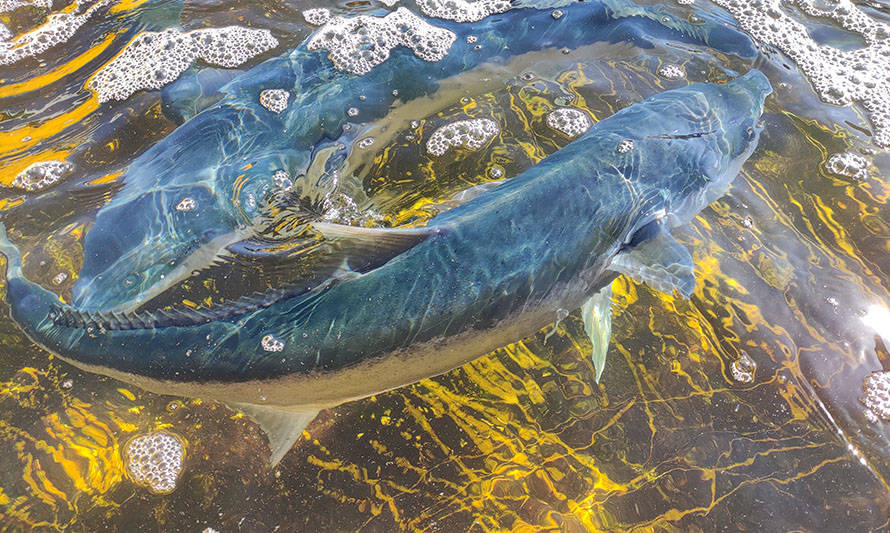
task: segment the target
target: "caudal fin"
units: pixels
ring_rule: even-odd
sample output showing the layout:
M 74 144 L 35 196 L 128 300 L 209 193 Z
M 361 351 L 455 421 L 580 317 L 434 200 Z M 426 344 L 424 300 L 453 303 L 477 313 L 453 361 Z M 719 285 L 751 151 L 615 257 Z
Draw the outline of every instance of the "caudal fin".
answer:
M 0 222 L 0 252 L 6 259 L 7 264 L 6 275 L 6 280 L 21 278 L 23 277 L 22 266 L 22 258 L 19 249 L 9 241 L 4 223 Z

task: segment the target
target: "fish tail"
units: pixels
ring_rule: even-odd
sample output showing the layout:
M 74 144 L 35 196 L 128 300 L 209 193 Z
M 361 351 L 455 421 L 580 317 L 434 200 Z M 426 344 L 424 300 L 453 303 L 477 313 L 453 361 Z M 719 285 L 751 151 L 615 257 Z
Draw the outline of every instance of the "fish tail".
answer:
M 7 281 L 14 279 L 19 279 L 23 277 L 22 264 L 22 259 L 20 251 L 14 244 L 9 241 L 4 223 L 0 222 L 0 252 L 6 259 L 7 264 L 6 275 Z

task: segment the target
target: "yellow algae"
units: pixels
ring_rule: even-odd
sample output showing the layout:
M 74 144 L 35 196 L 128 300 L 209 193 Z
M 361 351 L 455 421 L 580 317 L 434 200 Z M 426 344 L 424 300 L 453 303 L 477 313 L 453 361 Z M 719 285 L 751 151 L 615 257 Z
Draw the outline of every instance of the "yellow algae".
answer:
M 145 4 L 147 0 L 119 0 L 110 7 L 108 11 L 109 14 L 115 14 L 130 11 L 135 9 Z
M 125 388 L 118 388 L 117 391 L 126 398 L 131 401 L 135 401 L 136 397 L 134 393 L 129 390 Z
M 91 185 L 100 185 L 114 182 L 118 180 L 123 174 L 123 172 L 113 172 L 92 180 L 87 184 Z
M 103 40 L 91 46 L 88 50 L 66 63 L 56 67 L 44 73 L 21 82 L 0 85 L 0 98 L 21 95 L 25 93 L 42 89 L 49 85 L 69 76 L 95 59 L 111 46 L 120 33 L 115 32 L 107 34 Z

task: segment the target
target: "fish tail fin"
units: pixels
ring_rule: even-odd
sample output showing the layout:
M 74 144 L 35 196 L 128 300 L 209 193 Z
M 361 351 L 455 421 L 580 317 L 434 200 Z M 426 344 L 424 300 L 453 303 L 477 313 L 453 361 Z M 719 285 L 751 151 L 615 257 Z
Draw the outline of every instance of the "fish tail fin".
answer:
M 14 244 L 9 241 L 4 223 L 0 222 L 0 252 L 6 259 L 7 264 L 6 273 L 6 279 L 8 280 L 23 278 L 22 263 L 22 259 L 20 251 Z
M 37 343 L 41 344 L 46 332 L 40 329 L 39 325 L 58 308 L 68 307 L 60 301 L 58 296 L 26 278 L 23 273 L 21 252 L 8 238 L 7 231 L 4 225 L 0 222 L 0 254 L 6 257 L 6 299 L 9 305 L 11 318 Z

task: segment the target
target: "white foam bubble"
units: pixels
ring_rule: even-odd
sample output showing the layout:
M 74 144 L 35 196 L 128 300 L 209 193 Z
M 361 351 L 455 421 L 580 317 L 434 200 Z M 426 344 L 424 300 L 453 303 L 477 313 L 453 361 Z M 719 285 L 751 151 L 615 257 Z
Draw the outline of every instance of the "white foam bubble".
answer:
M 287 90 L 281 89 L 268 89 L 261 91 L 259 99 L 261 105 L 268 110 L 277 114 L 283 112 L 287 107 L 290 96 L 290 94 Z
M 460 22 L 473 22 L 478 21 L 490 15 L 508 11 L 512 6 L 510 0 L 477 0 L 473 2 L 468 2 L 464 0 L 417 0 L 417 4 L 425 15 Z
M 837 175 L 863 180 L 868 177 L 869 161 L 863 156 L 855 152 L 848 151 L 831 155 L 826 162 L 825 166 L 827 170 Z
M 741 383 L 750 383 L 754 381 L 754 377 L 756 370 L 756 364 L 754 360 L 750 358 L 744 351 L 741 356 L 730 365 L 730 368 L 733 379 Z
M 679 66 L 674 64 L 663 64 L 658 70 L 658 75 L 664 78 L 671 80 L 679 80 L 685 78 L 686 74 L 683 69 Z
M 398 3 L 399 0 L 378 0 L 387 7 L 391 7 Z
M 411 49 L 416 56 L 426 61 L 435 62 L 446 56 L 456 37 L 450 30 L 433 26 L 401 6 L 395 11 L 383 17 L 377 17 L 362 15 L 350 18 L 336 16 L 314 32 L 308 43 L 308 48 L 312 50 L 325 49 L 329 51 L 329 57 L 338 69 L 362 75 L 383 62 L 388 58 L 392 49 L 400 45 Z
M 47 21 L 43 25 L 23 34 L 13 41 L 10 37 L 0 40 L 0 65 L 8 65 L 29 57 L 33 57 L 56 45 L 67 41 L 96 11 L 110 2 L 110 0 L 99 0 L 81 12 L 79 4 L 70 12 L 55 13 L 47 17 Z
M 635 145 L 634 141 L 631 139 L 624 139 L 617 145 L 616 150 L 619 153 L 626 153 L 634 149 Z
M 11 12 L 21 7 L 30 6 L 49 10 L 52 6 L 52 0 L 0 0 L 0 13 L 6 13 Z
M 500 132 L 497 123 L 491 119 L 479 118 L 477 119 L 459 120 L 440 127 L 433 133 L 427 142 L 427 151 L 433 155 L 440 156 L 446 153 L 451 147 L 459 147 L 471 150 L 478 150 Z
M 360 140 L 357 144 L 358 147 L 364 149 L 369 147 L 373 145 L 375 141 L 376 140 L 372 137 L 367 137 L 365 138 Z
M 293 183 L 287 171 L 283 170 L 277 170 L 273 175 L 273 180 L 275 184 L 278 188 L 285 189 L 289 189 L 293 184 Z
M 177 210 L 181 212 L 188 212 L 193 210 L 197 207 L 197 203 L 192 197 L 187 197 L 182 199 L 176 207 Z
M 886 421 L 890 421 L 890 372 L 884 371 L 880 372 L 874 372 L 864 378 L 862 386 L 864 395 L 860 400 L 865 406 L 868 411 L 873 415 L 871 418 L 879 418 Z
M 64 161 L 52 160 L 34 163 L 19 173 L 13 181 L 11 186 L 31 192 L 40 191 L 45 189 L 57 183 L 70 172 L 73 168 L 71 164 Z
M 182 468 L 185 451 L 182 441 L 175 435 L 161 431 L 156 431 L 144 435 L 138 436 L 129 441 L 125 448 L 125 458 L 127 471 L 133 481 L 138 484 L 148 486 L 152 492 L 165 494 L 173 491 Z
M 874 128 L 874 142 L 881 146 L 890 146 L 890 26 L 871 17 L 849 0 L 834 0 L 827 2 L 808 0 L 791 0 L 796 7 L 812 16 L 833 20 L 846 30 L 861 35 L 866 46 L 846 51 L 829 45 L 821 45 L 810 37 L 804 21 L 797 20 L 781 0 L 714 0 L 717 4 L 731 12 L 744 30 L 760 41 L 778 48 L 792 59 L 811 82 L 820 98 L 825 102 L 837 105 L 861 104 L 866 111 Z
M 202 29 L 185 32 L 172 28 L 159 32 L 144 32 L 136 36 L 119 55 L 100 69 L 88 83 L 88 87 L 96 92 L 100 102 L 112 100 L 124 100 L 137 91 L 143 89 L 159 89 L 173 81 L 198 58 L 212 64 L 228 68 L 236 67 L 251 58 L 276 46 L 278 42 L 268 30 L 260 30 L 235 26 Z
M 329 21 L 332 16 L 330 12 L 327 8 L 315 8 L 311 9 L 303 10 L 302 14 L 307 23 L 311 25 L 318 26 L 322 25 Z
M 262 348 L 266 351 L 273 352 L 279 352 L 283 350 L 285 343 L 277 338 L 271 334 L 266 334 L 261 340 L 261 344 Z
M 588 115 L 582 111 L 574 108 L 558 108 L 547 114 L 547 123 L 550 127 L 559 131 L 572 138 L 580 136 L 589 130 L 592 125 L 592 121 Z

